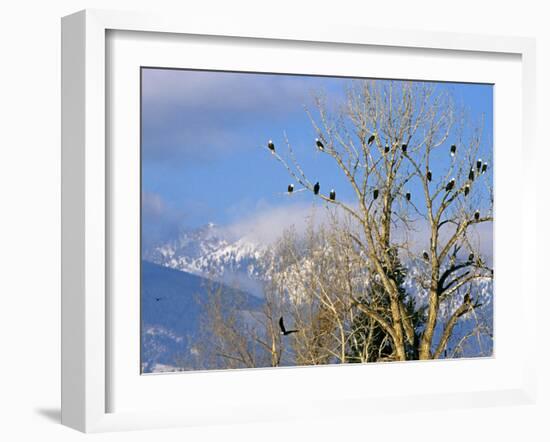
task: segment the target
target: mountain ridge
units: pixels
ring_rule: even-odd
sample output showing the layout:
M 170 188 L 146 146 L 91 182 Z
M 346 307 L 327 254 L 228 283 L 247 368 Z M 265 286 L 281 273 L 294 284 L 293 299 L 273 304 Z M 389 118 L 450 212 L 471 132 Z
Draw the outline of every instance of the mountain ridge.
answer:
M 209 278 L 223 279 L 232 276 L 244 276 L 248 278 L 257 280 L 262 278 L 259 267 L 259 261 L 265 254 L 266 246 L 261 244 L 246 237 L 234 238 L 224 230 L 211 223 L 193 230 L 183 231 L 176 239 L 168 240 L 149 249 L 144 252 L 144 259 L 162 266 Z

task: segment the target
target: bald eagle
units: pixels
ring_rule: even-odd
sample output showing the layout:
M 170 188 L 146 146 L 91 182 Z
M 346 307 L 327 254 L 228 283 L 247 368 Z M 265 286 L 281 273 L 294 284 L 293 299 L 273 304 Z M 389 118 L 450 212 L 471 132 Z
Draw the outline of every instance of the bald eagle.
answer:
M 320 186 L 319 182 L 316 182 L 313 188 L 314 194 L 317 195 L 319 194 Z
M 471 168 L 469 174 L 468 178 L 469 178 L 470 181 L 473 181 L 475 177 L 475 173 L 473 168 Z
M 470 191 L 470 186 L 468 185 L 466 185 L 464 189 L 464 195 L 467 196 L 468 196 L 468 195 Z
M 293 184 L 289 184 L 287 189 L 288 191 L 288 193 L 292 193 L 294 189 L 294 185 Z
M 268 143 L 268 147 L 273 153 L 275 150 L 275 146 L 272 140 L 269 140 Z
M 407 201 L 410 201 L 411 199 L 411 193 L 409 192 L 408 191 L 405 195 Z
M 407 149 L 407 144 L 402 144 L 402 152 L 405 153 L 406 153 Z
M 481 158 L 477 160 L 476 167 L 478 171 L 479 172 L 481 168 L 482 164 L 482 162 Z
M 451 145 L 450 150 L 450 154 L 453 158 L 455 156 L 456 152 L 456 145 Z
M 475 210 L 477 211 L 474 214 L 474 218 L 476 221 L 480 219 L 480 214 L 479 210 Z
M 324 146 L 320 139 L 318 138 L 315 139 L 316 145 L 317 146 L 319 150 L 323 151 L 324 150 Z
M 375 200 L 377 199 L 379 194 L 379 190 L 378 189 L 374 189 L 373 192 L 373 199 Z
M 451 191 L 454 187 L 455 183 L 455 179 L 453 177 L 446 186 L 445 189 L 447 192 Z
M 336 197 L 336 194 L 334 189 L 333 188 L 330 192 L 329 196 L 330 200 L 334 201 Z
M 387 153 L 390 151 L 390 148 L 387 142 L 385 145 L 384 152 Z
M 368 145 L 371 145 L 372 143 L 375 139 L 375 134 L 373 134 L 369 137 L 368 141 Z
M 486 172 L 488 167 L 488 163 L 486 162 L 485 162 L 482 167 L 481 172 L 484 173 Z
M 428 261 L 429 260 L 429 256 L 428 252 L 424 250 L 422 255 L 424 260 Z
M 281 316 L 279 320 L 279 324 L 281 335 L 285 336 L 289 335 L 293 333 L 297 333 L 299 330 L 296 329 L 292 330 L 286 330 L 285 326 L 284 325 L 283 317 Z

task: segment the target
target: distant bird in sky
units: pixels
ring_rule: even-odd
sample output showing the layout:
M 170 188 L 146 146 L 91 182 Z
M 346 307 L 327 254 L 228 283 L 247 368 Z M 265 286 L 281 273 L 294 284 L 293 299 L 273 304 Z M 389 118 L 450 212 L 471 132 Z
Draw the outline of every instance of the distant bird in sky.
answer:
M 448 183 L 445 188 L 445 189 L 447 192 L 451 191 L 454 187 L 455 183 L 455 179 L 453 177 Z
M 424 250 L 422 255 L 424 260 L 428 261 L 429 260 L 429 256 L 428 252 Z
M 317 195 L 319 194 L 320 188 L 320 183 L 318 182 L 316 182 L 313 188 L 314 194 Z
M 426 174 L 426 177 L 429 183 L 430 182 L 432 181 L 432 173 L 429 169 Z
M 474 218 L 476 221 L 480 219 L 480 214 L 479 210 L 475 210 L 477 211 L 474 214 Z
M 289 184 L 287 189 L 288 193 L 292 193 L 294 189 L 294 185 L 293 184 Z
M 470 186 L 468 185 L 466 185 L 464 189 L 464 195 L 467 196 L 468 196 L 468 195 L 470 191 Z
M 369 138 L 368 141 L 368 145 L 371 145 L 373 141 L 374 141 L 376 136 L 374 135 L 376 134 L 372 134 Z
M 405 153 L 407 152 L 407 144 L 402 144 L 402 152 Z
M 390 148 L 388 143 L 385 144 L 384 152 L 387 153 L 390 151 Z
M 411 199 L 411 193 L 409 192 L 408 191 L 405 195 L 407 201 L 410 201 Z
M 333 200 L 334 201 L 336 197 L 336 193 L 334 189 L 333 188 L 330 192 L 329 196 L 330 200 Z
M 476 167 L 478 171 L 479 172 L 481 168 L 482 164 L 482 162 L 481 158 L 477 160 Z
M 453 158 L 455 156 L 456 152 L 456 145 L 451 145 L 450 150 L 450 154 Z
M 317 146 L 319 150 L 323 151 L 324 149 L 324 145 L 320 139 L 318 138 L 315 139 L 316 145 Z
M 157 302 L 161 300 L 163 298 L 159 297 L 156 297 L 155 299 Z
M 470 181 L 473 181 L 475 177 L 475 173 L 473 168 L 471 168 L 469 174 L 468 178 L 469 178 Z
M 377 199 L 379 194 L 379 190 L 378 189 L 374 189 L 373 192 L 373 199 L 375 200 Z
M 279 320 L 279 325 L 281 333 L 281 335 L 287 336 L 293 333 L 296 333 L 300 330 L 295 329 L 291 330 L 286 330 L 285 326 L 284 325 L 283 317 L 281 316 Z
M 485 162 L 482 167 L 481 172 L 481 173 L 485 173 L 486 172 L 488 167 L 488 163 L 486 162 Z
M 275 146 L 272 140 L 269 140 L 268 143 L 268 147 L 272 152 L 273 154 L 275 151 Z

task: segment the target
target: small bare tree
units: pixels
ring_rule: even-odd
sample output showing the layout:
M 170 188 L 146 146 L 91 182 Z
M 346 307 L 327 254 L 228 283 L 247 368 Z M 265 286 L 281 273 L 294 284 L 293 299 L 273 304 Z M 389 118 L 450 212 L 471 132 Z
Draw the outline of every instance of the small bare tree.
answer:
M 281 339 L 277 323 L 282 311 L 280 303 L 281 298 L 267 282 L 263 304 L 259 309 L 249 305 L 249 300 L 251 296 L 235 288 L 230 288 L 225 285 L 211 281 L 206 290 L 206 299 L 202 302 L 198 300 L 203 309 L 201 320 L 199 336 L 195 339 L 193 350 L 200 355 L 194 357 L 194 367 L 199 368 L 223 368 L 227 369 L 278 366 L 284 363 Z

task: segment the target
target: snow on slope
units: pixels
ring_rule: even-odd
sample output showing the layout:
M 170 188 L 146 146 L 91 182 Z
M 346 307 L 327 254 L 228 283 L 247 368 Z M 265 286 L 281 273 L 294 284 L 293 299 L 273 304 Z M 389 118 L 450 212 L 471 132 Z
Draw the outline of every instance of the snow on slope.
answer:
M 228 273 L 237 274 L 245 274 L 256 279 L 260 276 L 257 269 L 257 262 L 265 252 L 265 247 L 252 240 L 245 238 L 231 239 L 224 231 L 211 223 L 205 226 L 194 230 L 182 232 L 179 237 L 156 246 L 144 252 L 144 259 L 163 266 L 199 275 L 220 277 Z

